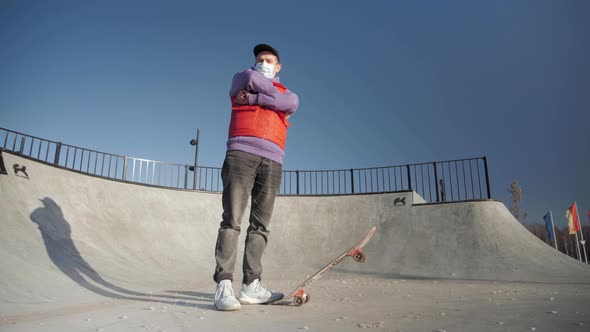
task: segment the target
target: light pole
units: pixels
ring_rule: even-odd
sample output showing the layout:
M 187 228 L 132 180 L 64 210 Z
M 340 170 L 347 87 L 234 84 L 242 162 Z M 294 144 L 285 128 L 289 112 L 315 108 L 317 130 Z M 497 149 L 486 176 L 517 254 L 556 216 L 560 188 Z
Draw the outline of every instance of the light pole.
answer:
M 193 190 L 196 190 L 197 169 L 198 161 L 198 155 L 199 141 L 200 131 L 201 130 L 197 129 L 197 134 L 196 139 L 191 139 L 190 144 L 191 145 L 195 146 L 195 155 L 194 164 L 193 166 L 188 168 L 191 169 L 192 167 L 193 173 Z

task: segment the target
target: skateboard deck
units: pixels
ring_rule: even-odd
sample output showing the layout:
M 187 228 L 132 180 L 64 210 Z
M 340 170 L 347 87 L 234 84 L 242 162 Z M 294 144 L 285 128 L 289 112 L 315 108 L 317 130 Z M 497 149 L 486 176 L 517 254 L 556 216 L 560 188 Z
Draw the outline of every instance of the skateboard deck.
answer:
M 276 304 L 280 301 L 284 301 L 293 298 L 293 303 L 297 306 L 310 302 L 310 295 L 306 292 L 305 287 L 312 283 L 313 281 L 317 280 L 330 269 L 341 262 L 347 257 L 351 257 L 356 261 L 360 263 L 364 262 L 366 257 L 362 250 L 362 249 L 369 241 L 376 232 L 376 227 L 372 227 L 369 231 L 359 243 L 337 256 L 324 267 L 308 278 L 296 287 L 293 291 L 286 295 L 281 299 L 269 303 Z

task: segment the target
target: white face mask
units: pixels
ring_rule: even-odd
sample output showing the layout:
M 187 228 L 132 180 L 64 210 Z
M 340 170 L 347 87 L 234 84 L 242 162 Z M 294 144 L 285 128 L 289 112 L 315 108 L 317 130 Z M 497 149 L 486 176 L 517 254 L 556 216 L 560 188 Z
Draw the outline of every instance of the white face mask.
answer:
M 266 78 L 270 79 L 274 78 L 275 74 L 275 65 L 267 63 L 263 61 L 261 62 L 256 63 L 255 68 L 255 69 L 266 77 Z

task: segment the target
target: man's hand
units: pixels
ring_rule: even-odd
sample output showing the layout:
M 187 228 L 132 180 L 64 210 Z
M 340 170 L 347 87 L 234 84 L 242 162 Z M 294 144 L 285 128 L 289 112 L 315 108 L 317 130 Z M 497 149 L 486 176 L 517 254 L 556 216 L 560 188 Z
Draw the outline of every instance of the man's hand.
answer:
M 248 99 L 249 95 L 248 91 L 244 90 L 240 90 L 242 91 L 239 91 L 235 98 L 235 101 L 239 104 L 248 104 Z

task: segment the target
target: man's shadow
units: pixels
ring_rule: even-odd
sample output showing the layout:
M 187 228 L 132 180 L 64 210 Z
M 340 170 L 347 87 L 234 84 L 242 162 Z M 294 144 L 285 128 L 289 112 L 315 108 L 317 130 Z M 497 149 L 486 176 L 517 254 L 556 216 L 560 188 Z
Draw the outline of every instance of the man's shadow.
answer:
M 71 227 L 64 217 L 61 208 L 50 198 L 46 197 L 40 201 L 45 205 L 33 211 L 30 216 L 31 220 L 37 224 L 42 236 L 48 255 L 54 264 L 67 276 L 79 285 L 95 293 L 109 298 L 151 302 L 158 302 L 173 305 L 181 305 L 206 309 L 211 308 L 212 294 L 194 293 L 190 297 L 147 294 L 133 291 L 117 286 L 105 280 L 82 258 L 71 237 Z M 184 300 L 209 302 L 209 305 L 184 302 Z M 86 280 L 84 276 L 101 286 L 100 288 Z M 169 301 L 158 299 L 160 298 L 170 299 Z

